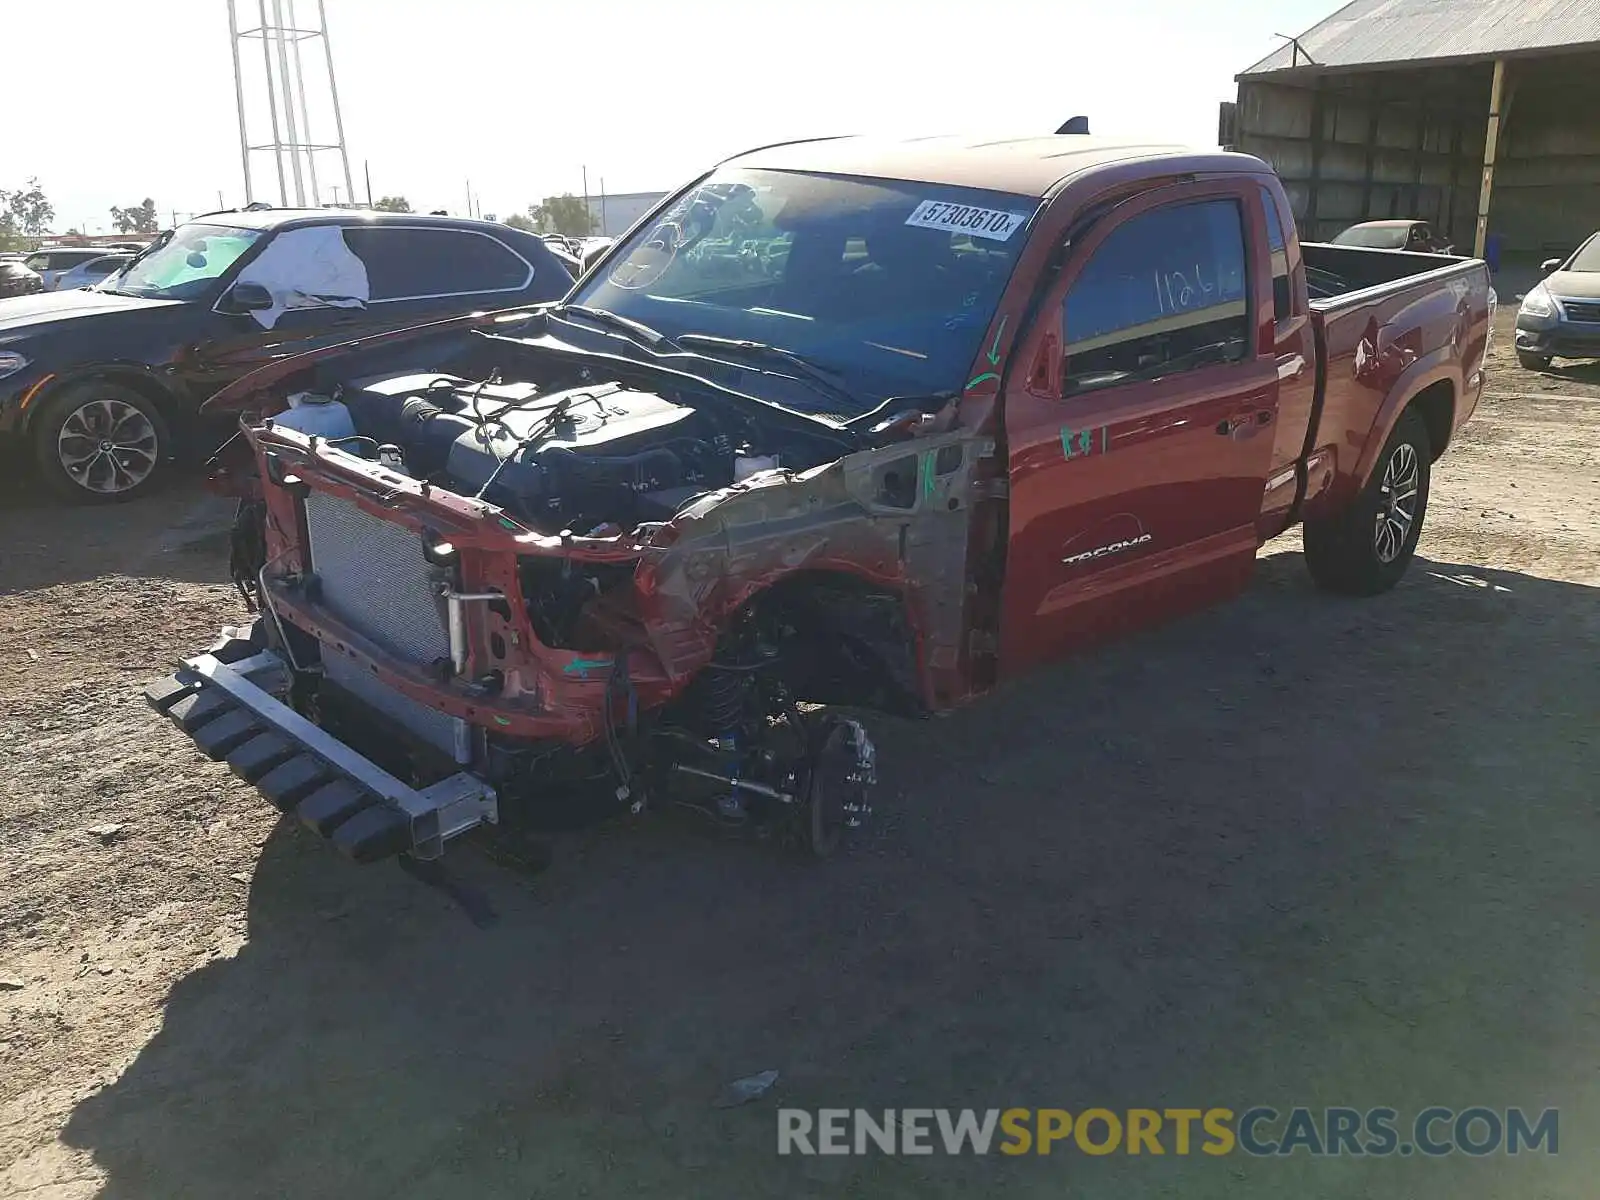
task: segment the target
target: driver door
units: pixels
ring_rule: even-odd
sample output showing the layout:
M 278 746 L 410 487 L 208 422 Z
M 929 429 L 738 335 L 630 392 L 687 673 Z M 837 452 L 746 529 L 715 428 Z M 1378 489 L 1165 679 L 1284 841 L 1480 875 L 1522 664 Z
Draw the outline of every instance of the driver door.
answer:
M 363 295 L 353 295 L 361 307 L 322 306 L 285 308 L 278 310 L 249 309 L 233 301 L 234 284 L 256 280 L 251 271 L 260 271 L 265 263 L 275 264 L 268 272 L 274 285 L 268 291 L 284 296 L 291 289 L 320 294 L 329 290 L 326 281 L 313 281 L 309 268 L 304 280 L 283 266 L 302 259 L 313 265 L 319 249 L 325 251 L 330 226 L 288 228 L 264 239 L 237 267 L 215 304 L 205 313 L 195 337 L 179 360 L 178 370 L 196 407 L 227 384 L 270 362 L 303 351 L 350 340 L 382 327 L 386 323 L 373 317 Z M 364 281 L 344 289 L 356 294 L 364 289 Z
M 1010 527 L 1001 629 L 1002 670 L 1010 674 L 1117 632 L 1139 627 L 1238 592 L 1248 580 L 1258 545 L 1257 522 L 1271 460 L 1279 384 L 1271 317 L 1271 268 L 1254 180 L 1180 184 L 1153 190 L 1121 203 L 1080 236 L 1025 342 L 1004 403 L 1010 478 Z

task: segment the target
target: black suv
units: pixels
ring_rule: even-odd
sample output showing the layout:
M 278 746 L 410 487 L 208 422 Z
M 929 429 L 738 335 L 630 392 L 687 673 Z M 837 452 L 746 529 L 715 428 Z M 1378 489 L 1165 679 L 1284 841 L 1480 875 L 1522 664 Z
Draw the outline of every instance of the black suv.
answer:
M 129 499 L 154 486 L 208 396 L 257 367 L 286 355 L 474 311 L 513 307 L 560 298 L 572 284 L 571 274 L 540 238 L 492 222 L 348 211 L 264 210 L 213 213 L 170 231 L 101 288 L 0 300 L 0 437 L 25 438 L 45 482 L 64 497 L 94 502 Z

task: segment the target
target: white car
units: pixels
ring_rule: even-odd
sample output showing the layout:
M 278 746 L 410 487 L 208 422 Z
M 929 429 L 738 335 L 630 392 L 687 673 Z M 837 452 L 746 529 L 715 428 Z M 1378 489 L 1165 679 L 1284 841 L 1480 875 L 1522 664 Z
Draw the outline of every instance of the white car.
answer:
M 73 268 L 106 255 L 104 248 L 90 247 L 64 247 L 37 251 L 29 255 L 24 262 L 27 267 L 41 276 L 46 291 L 52 291 L 56 289 L 62 276 Z
M 96 286 L 123 269 L 136 255 L 124 252 L 102 255 L 79 264 L 61 274 L 56 283 L 54 290 L 65 291 Z

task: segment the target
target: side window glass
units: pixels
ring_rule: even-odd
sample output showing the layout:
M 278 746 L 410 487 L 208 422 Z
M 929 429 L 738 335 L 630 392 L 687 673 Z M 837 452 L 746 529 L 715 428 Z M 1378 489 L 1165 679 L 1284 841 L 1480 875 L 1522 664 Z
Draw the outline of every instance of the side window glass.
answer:
M 453 266 L 452 275 L 455 291 L 480 292 L 519 290 L 530 282 L 530 266 L 495 237 L 468 232 L 424 231 L 429 237 L 442 237 Z
M 49 269 L 49 256 L 42 254 L 37 254 L 25 259 L 25 265 L 31 270 L 37 272 L 41 272 Z
M 1243 359 L 1249 346 L 1247 277 L 1241 208 L 1234 200 L 1216 200 L 1158 209 L 1127 220 L 1108 235 L 1075 279 L 1063 305 L 1064 393 L 1069 396 L 1126 382 L 1159 378 L 1209 365 Z
M 1291 286 L 1286 244 L 1280 215 L 1275 199 L 1270 191 L 1264 187 L 1259 191 L 1265 217 L 1272 268 L 1274 308 L 1275 321 L 1282 322 L 1293 316 L 1293 290 Z
M 497 239 L 484 235 L 458 230 L 377 226 L 345 228 L 345 243 L 365 263 L 373 302 L 521 289 L 532 279 L 529 265 Z

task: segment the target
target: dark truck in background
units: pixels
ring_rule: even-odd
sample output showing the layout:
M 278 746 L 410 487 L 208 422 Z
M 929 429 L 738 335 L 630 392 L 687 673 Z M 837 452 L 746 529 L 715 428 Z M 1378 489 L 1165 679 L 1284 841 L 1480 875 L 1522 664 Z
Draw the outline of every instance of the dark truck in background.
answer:
M 449 321 L 312 352 L 262 368 L 207 406 L 241 415 L 240 457 L 223 473 L 245 495 L 235 539 L 235 575 L 262 613 L 146 693 L 197 744 L 355 860 L 437 856 L 451 837 L 483 825 L 512 838 L 575 810 L 593 817 L 671 800 L 723 823 L 786 835 L 824 855 L 869 813 L 876 755 L 860 709 L 918 716 L 954 707 L 1060 655 L 1240 592 L 1260 544 L 1300 523 L 1310 574 L 1328 590 L 1372 596 L 1404 574 L 1424 522 L 1431 467 L 1478 402 L 1494 300 L 1482 261 L 1298 243 L 1281 183 L 1257 158 L 1059 135 L 1002 141 L 837 139 L 776 146 L 728 160 L 662 203 L 555 304 Z M 300 432 L 307 395 L 318 398 L 317 436 Z

